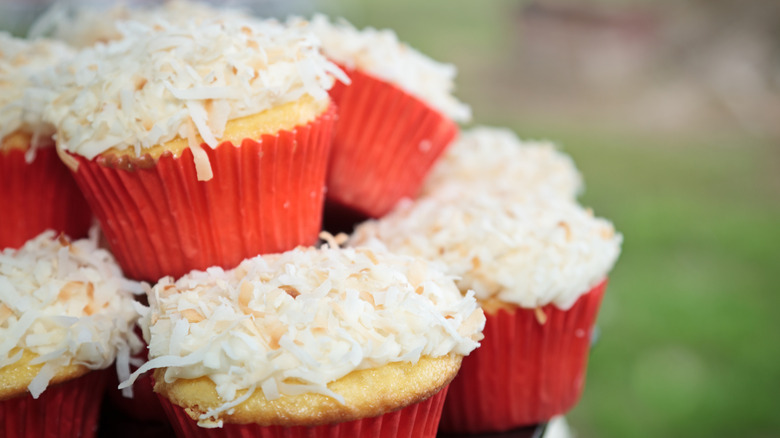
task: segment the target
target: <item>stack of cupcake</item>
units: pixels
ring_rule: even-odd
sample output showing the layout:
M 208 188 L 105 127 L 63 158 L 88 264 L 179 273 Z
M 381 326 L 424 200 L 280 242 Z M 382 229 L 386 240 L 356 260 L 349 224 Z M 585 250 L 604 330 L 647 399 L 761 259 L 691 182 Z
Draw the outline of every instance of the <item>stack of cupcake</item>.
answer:
M 139 394 L 152 388 L 177 436 L 354 437 L 434 437 L 439 427 L 448 432 L 499 431 L 543 422 L 572 408 L 582 390 L 589 338 L 608 274 L 619 253 L 620 237 L 609 223 L 575 203 L 582 181 L 571 160 L 548 144 L 522 143 L 509 131 L 477 127 L 458 136 L 458 123 L 470 119 L 470 108 L 452 97 L 454 67 L 433 61 L 398 41 L 393 31 L 362 30 L 318 16 L 309 22 L 296 17 L 280 22 L 197 4 L 174 2 L 150 10 L 118 8 L 102 14 L 53 10 L 34 27 L 35 34 L 62 38 L 74 46 L 47 63 L 45 78 L 19 87 L 26 96 L 39 96 L 36 116 L 48 131 L 23 138 L 56 140 L 56 151 L 94 213 L 106 243 L 126 277 L 142 283 L 145 295 L 126 310 L 137 318 L 148 347 L 139 354 L 132 330 L 125 330 L 119 387 Z M 0 327 L 21 334 L 30 307 L 18 304 L 23 290 L 0 283 L 1 308 L 15 312 Z M 47 355 L 34 349 L 36 336 L 28 335 L 5 355 Z M 67 290 L 34 268 L 13 275 L 35 278 L 41 288 Z M 65 307 L 85 308 L 71 293 L 57 292 Z M 323 222 L 330 231 L 357 229 L 351 237 L 323 232 Z M 15 139 L 28 125 L 0 131 Z M 65 358 L 65 366 L 90 364 L 81 358 Z M 61 211 L 86 212 L 90 209 L 70 204 Z M 90 27 L 96 16 L 115 18 Z M 24 223 L 25 213 L 11 218 Z

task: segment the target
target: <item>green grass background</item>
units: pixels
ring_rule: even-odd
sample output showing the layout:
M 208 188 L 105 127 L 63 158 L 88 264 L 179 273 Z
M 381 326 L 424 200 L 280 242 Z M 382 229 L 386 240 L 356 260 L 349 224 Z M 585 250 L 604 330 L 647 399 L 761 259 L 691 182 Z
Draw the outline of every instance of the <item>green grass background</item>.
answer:
M 754 138 L 725 126 L 696 132 L 650 133 L 618 124 L 586 125 L 573 118 L 544 118 L 498 109 L 490 96 L 513 91 L 508 88 L 496 93 L 486 75 L 491 65 L 505 63 L 517 34 L 515 17 L 520 3 L 430 0 L 425 2 L 397 1 L 391 2 L 319 1 L 319 8 L 332 14 L 343 15 L 358 26 L 393 27 L 403 39 L 436 59 L 454 62 L 459 68 L 458 95 L 473 106 L 476 123 L 511 127 L 523 137 L 555 139 L 574 159 L 585 178 L 587 189 L 581 201 L 612 221 L 625 237 L 622 256 L 614 270 L 599 318 L 600 338 L 591 355 L 585 393 L 579 405 L 567 416 L 578 437 L 780 437 L 780 341 L 780 151 L 777 140 Z

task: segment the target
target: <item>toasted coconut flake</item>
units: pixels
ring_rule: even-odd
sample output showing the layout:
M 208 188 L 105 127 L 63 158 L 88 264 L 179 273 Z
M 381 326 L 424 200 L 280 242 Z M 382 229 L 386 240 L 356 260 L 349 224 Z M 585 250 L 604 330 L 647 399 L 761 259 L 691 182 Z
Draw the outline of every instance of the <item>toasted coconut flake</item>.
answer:
M 281 285 L 280 288 L 293 298 L 295 298 L 300 295 L 300 292 L 294 287 L 285 285 Z
M 540 325 L 544 325 L 545 324 L 547 320 L 547 316 L 544 311 L 541 307 L 537 307 L 534 309 L 534 313 L 537 321 Z
M 182 317 L 186 319 L 190 323 L 197 323 L 206 318 L 195 309 L 186 309 L 181 312 Z
M 348 240 L 349 236 L 344 233 L 338 233 L 335 237 L 327 231 L 320 231 L 319 238 L 324 241 L 327 246 L 331 248 L 336 248 L 344 244 Z

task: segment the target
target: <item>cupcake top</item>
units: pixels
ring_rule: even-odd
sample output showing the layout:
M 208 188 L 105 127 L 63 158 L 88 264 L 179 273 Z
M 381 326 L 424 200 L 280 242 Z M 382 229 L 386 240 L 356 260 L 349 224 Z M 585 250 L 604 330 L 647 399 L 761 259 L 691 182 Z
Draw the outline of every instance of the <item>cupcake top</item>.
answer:
M 167 276 L 148 292 L 150 309 L 141 322 L 149 347 L 149 362 L 137 370 L 134 376 L 155 368 L 165 368 L 165 382 L 206 376 L 214 382 L 219 396 L 224 404 L 201 415 L 200 421 L 211 425 L 226 411 L 246 400 L 254 391 L 261 391 L 268 400 L 305 393 L 323 394 L 343 403 L 343 396 L 330 390 L 328 384 L 354 371 L 375 368 L 398 362 L 416 362 L 422 357 L 438 357 L 450 354 L 466 355 L 478 346 L 485 316 L 470 292 L 463 298 L 452 280 L 437 265 L 413 258 L 360 248 L 343 249 L 324 246 L 320 249 L 300 248 L 281 254 L 266 255 L 246 260 L 233 270 L 211 268 L 204 272 L 194 271 L 175 282 Z
M 45 116 L 57 126 L 57 147 L 91 159 L 109 149 L 122 150 L 132 146 L 136 156 L 142 156 L 142 150 L 178 137 L 187 139 L 196 161 L 199 180 L 207 180 L 211 177 L 207 154 L 199 147 L 202 141 L 214 149 L 224 131 L 227 121 L 261 112 L 309 96 L 317 101 L 326 101 L 335 75 L 344 75 L 337 67 L 320 54 L 318 40 L 302 26 L 286 26 L 274 21 L 247 20 L 242 22 L 217 18 L 212 20 L 190 21 L 177 25 L 158 17 L 145 23 L 130 21 L 117 23 L 122 39 L 82 50 L 75 58 L 60 69 L 59 94 L 47 111 Z
M 83 48 L 99 43 L 105 43 L 123 37 L 116 25 L 121 21 L 131 20 L 136 21 L 153 21 L 156 16 L 172 22 L 181 23 L 191 20 L 200 21 L 213 18 L 217 16 L 227 20 L 245 20 L 248 15 L 242 11 L 223 7 L 216 8 L 208 4 L 183 0 L 171 0 L 152 6 L 136 5 L 131 6 L 121 2 L 109 6 L 93 3 L 88 6 L 71 2 L 56 2 L 33 23 L 28 34 L 32 39 L 43 36 L 63 41 L 74 47 Z
M 350 245 L 370 245 L 372 241 L 380 241 L 392 251 L 442 261 L 448 266 L 448 273 L 459 278 L 457 282 L 461 290 L 473 289 L 480 301 L 495 299 L 525 308 L 536 308 L 551 303 L 562 309 L 569 309 L 579 297 L 603 280 L 614 264 L 619 254 L 622 237 L 607 220 L 594 217 L 591 211 L 567 200 L 534 198 L 521 202 L 487 194 L 470 197 L 458 196 L 458 191 L 448 191 L 448 196 L 426 197 L 413 202 L 405 201 L 383 219 L 366 222 L 357 227 L 350 241 Z
M 132 330 L 139 316 L 134 306 L 133 294 L 143 292 L 140 283 L 125 279 L 110 253 L 97 247 L 95 238 L 70 242 L 63 236 L 57 237 L 53 231 L 46 231 L 17 250 L 7 249 L 0 252 L 0 380 L 0 392 L 12 391 L 19 382 L 11 382 L 14 367 L 39 368 L 21 388 L 25 387 L 36 399 L 62 369 L 77 365 L 92 369 L 105 369 L 116 360 L 120 378 L 129 376 L 129 356 L 142 348 L 143 344 Z
M 454 65 L 436 62 L 400 41 L 394 31 L 387 29 L 379 30 L 369 27 L 359 31 L 343 19 L 331 24 L 328 18 L 322 15 L 316 15 L 311 22 L 311 28 L 322 41 L 323 49 L 328 57 L 350 69 L 358 69 L 375 77 L 389 82 L 424 101 L 434 108 L 456 121 L 467 122 L 471 117 L 470 107 L 452 96 L 456 69 Z
M 553 143 L 542 141 L 522 141 L 509 129 L 479 126 L 462 132 L 460 136 L 443 155 L 441 159 L 433 168 L 422 190 L 423 195 L 443 190 L 445 186 L 458 185 L 457 190 L 495 193 L 511 198 L 521 199 L 531 196 L 573 199 L 583 190 L 582 178 L 571 157 L 557 150 Z
M 53 132 L 53 127 L 42 119 L 44 106 L 53 98 L 52 84 L 55 78 L 53 71 L 56 64 L 73 56 L 74 50 L 60 42 L 42 39 L 36 40 L 29 40 L 17 38 L 5 32 L 0 32 L 0 95 L 0 141 L 16 131 L 22 131 L 32 134 L 35 140 L 50 136 Z M 39 145 L 40 141 L 33 141 L 34 147 Z

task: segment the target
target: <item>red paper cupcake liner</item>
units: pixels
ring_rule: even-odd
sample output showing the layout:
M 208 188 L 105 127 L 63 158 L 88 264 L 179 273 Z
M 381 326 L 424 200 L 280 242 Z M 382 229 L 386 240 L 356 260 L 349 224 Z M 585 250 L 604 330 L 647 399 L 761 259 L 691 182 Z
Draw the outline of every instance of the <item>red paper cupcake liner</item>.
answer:
M 542 309 L 547 318 L 545 324 L 540 324 L 533 309 L 519 309 L 513 312 L 502 309 L 495 314 L 486 313 L 487 320 L 481 347 L 465 358 L 460 371 L 450 386 L 449 396 L 445 404 L 440 430 L 447 432 L 471 433 L 504 431 L 519 427 L 545 422 L 554 416 L 565 413 L 574 406 L 582 394 L 592 331 L 606 284 L 606 280 L 580 298 L 568 311 L 561 310 L 553 305 L 547 305 Z
M 0 151 L 0 202 L 3 218 L 0 228 L 0 248 L 19 248 L 28 240 L 49 229 L 64 233 L 74 239 L 85 237 L 92 223 L 92 214 L 88 205 L 67 167 L 61 162 L 53 146 L 37 148 L 34 160 L 28 164 L 25 160 L 25 151 L 17 149 L 6 151 Z
M 341 423 L 311 427 L 297 426 L 290 427 L 278 426 L 261 426 L 253 424 L 238 425 L 226 424 L 221 428 L 202 428 L 197 426 L 197 422 L 189 417 L 181 407 L 174 405 L 164 397 L 158 395 L 178 437 L 199 438 L 435 438 L 447 390 L 446 387 L 431 397 L 415 404 L 380 416 Z
M 155 163 L 130 169 L 118 166 L 101 156 L 91 160 L 74 155 L 79 162 L 76 179 L 99 220 L 111 249 L 127 277 L 154 282 L 166 275 L 178 277 L 194 269 L 202 270 L 211 266 L 234 267 L 244 259 L 260 254 L 282 252 L 300 245 L 311 245 L 317 242 L 322 218 L 325 175 L 336 109 L 332 104 L 325 113 L 310 123 L 273 135 L 263 135 L 260 140 L 244 139 L 239 148 L 226 141 L 214 149 L 205 146 L 214 175 L 210 181 L 198 181 L 192 153 L 188 147 L 178 159 L 166 153 Z
M 106 382 L 106 371 L 92 371 L 76 379 L 50 386 L 35 400 L 29 393 L 0 402 L 0 436 L 5 438 L 62 437 L 92 437 L 96 435 L 103 392 Z
M 350 77 L 352 82 L 349 86 L 337 82 L 329 93 L 339 108 L 339 117 L 328 172 L 328 201 L 348 207 L 368 216 L 377 218 L 390 211 L 400 199 L 406 197 L 415 198 L 426 175 L 436 160 L 457 135 L 459 129 L 455 123 L 420 100 L 391 84 L 361 72 L 342 67 Z

